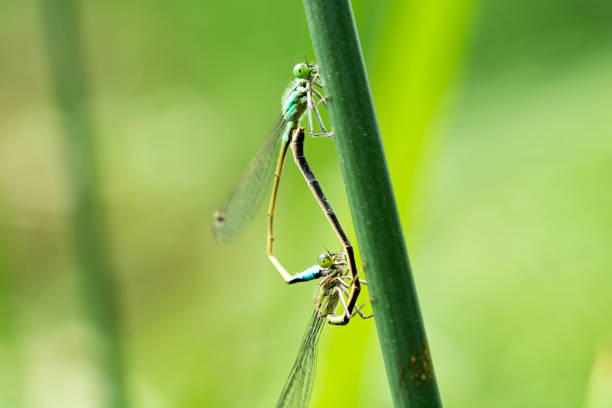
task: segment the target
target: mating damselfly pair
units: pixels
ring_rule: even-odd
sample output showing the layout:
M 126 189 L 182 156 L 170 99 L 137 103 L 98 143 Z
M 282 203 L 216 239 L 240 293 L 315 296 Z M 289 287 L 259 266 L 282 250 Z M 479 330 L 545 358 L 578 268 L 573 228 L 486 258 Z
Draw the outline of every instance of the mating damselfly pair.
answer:
M 325 196 L 304 155 L 303 145 L 305 132 L 299 125 L 300 118 L 307 112 L 310 136 L 325 136 L 333 139 L 332 133 L 326 130 L 318 108 L 322 103 L 325 107 L 327 96 L 323 96 L 323 88 L 317 65 L 297 64 L 293 70 L 295 77 L 283 94 L 281 115 L 265 142 L 251 162 L 247 170 L 220 209 L 215 213 L 214 236 L 218 242 L 226 243 L 242 231 L 251 219 L 265 195 L 266 184 L 271 183 L 272 187 L 268 208 L 267 253 L 269 259 L 287 283 L 303 282 L 321 278 L 315 300 L 315 310 L 308 327 L 297 359 L 277 406 L 306 406 L 310 392 L 316 354 L 316 343 L 325 320 L 334 325 L 345 325 L 357 313 L 363 318 L 367 318 L 356 304 L 364 280 L 359 279 L 353 248 Z M 279 185 L 286 153 L 290 147 L 296 163 L 318 203 L 342 244 L 344 252 L 335 254 L 329 253 L 321 255 L 317 264 L 300 273 L 290 274 L 274 255 L 273 246 L 274 241 L 273 222 Z M 321 132 L 314 133 L 313 116 L 316 120 Z M 342 307 L 341 314 L 335 313 L 340 303 Z

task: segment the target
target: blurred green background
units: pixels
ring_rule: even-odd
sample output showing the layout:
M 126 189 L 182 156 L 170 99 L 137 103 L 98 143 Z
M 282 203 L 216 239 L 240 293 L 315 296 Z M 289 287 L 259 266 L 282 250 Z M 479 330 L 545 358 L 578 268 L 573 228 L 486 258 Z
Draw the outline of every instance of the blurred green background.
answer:
M 74 7 L 89 98 L 83 109 L 90 118 L 98 179 L 89 187 L 100 196 L 108 255 L 105 270 L 113 276 L 118 320 L 109 336 L 92 318 L 89 276 L 79 259 L 74 226 L 79 210 L 73 184 L 82 177 L 69 163 L 72 146 L 56 101 L 49 56 L 59 57 L 49 44 L 42 2 L 0 1 L 0 407 L 108 407 L 114 387 L 125 388 L 129 407 L 273 407 L 291 366 L 311 311 L 314 285 L 287 286 L 265 258 L 265 208 L 235 244 L 218 247 L 211 236 L 212 216 L 261 144 L 280 109 L 280 97 L 295 63 L 314 59 L 301 2 L 104 1 L 56 2 Z M 612 187 L 612 2 L 600 0 L 377 1 L 358 0 L 353 5 L 444 404 L 448 407 L 612 407 Z M 391 402 L 373 321 L 356 320 L 346 327 L 324 328 L 312 407 L 389 407 Z M 276 232 L 278 257 L 292 270 L 304 270 L 326 248 L 340 247 L 292 163 L 287 163 L 281 187 Z M 332 142 L 311 138 L 305 147 L 311 163 L 339 217 L 355 241 Z M 121 353 L 113 357 L 125 374 L 111 379 L 105 368 L 113 338 L 118 339 Z

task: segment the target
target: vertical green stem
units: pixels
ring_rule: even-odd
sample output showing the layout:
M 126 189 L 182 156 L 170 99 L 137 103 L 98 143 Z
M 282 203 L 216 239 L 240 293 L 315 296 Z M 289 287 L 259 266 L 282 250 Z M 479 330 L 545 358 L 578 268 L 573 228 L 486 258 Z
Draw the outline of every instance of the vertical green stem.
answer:
M 14 274 L 10 257 L 10 251 L 5 247 L 4 228 L 4 219 L 3 210 L 0 205 L 0 406 L 13 407 L 17 408 L 23 406 L 23 398 L 21 385 L 22 375 L 21 353 L 18 345 L 19 337 L 18 312 L 15 300 L 15 293 Z
M 346 187 L 360 250 L 365 263 L 370 292 L 374 297 L 373 305 L 377 329 L 395 407 L 441 407 L 441 403 L 427 341 L 394 196 L 354 20 L 349 0 L 303 0 L 315 52 L 327 93 L 331 95 L 328 108 L 335 135 L 340 164 Z
M 127 406 L 119 320 L 114 278 L 108 251 L 99 192 L 99 186 L 92 126 L 88 110 L 88 97 L 81 45 L 79 39 L 83 37 L 79 29 L 78 15 L 74 0 L 40 0 L 40 4 L 45 38 L 49 57 L 51 77 L 64 128 L 66 153 L 72 184 L 75 213 L 73 222 L 75 249 L 79 264 L 84 300 L 88 316 L 97 333 L 101 349 L 97 362 L 105 382 L 102 387 L 108 394 L 107 407 L 122 408 Z

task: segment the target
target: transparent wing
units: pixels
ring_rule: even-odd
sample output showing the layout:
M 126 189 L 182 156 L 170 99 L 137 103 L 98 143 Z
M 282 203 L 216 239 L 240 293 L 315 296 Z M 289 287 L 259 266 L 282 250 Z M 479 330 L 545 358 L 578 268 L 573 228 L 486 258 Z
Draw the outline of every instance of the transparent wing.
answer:
M 303 408 L 307 407 L 311 394 L 316 366 L 317 352 L 317 346 L 319 338 L 325 323 L 325 317 L 319 317 L 317 311 L 315 310 L 309 323 L 297 356 L 289 376 L 278 401 L 276 407 L 281 408 L 289 407 L 294 408 Z
M 281 145 L 281 133 L 286 123 L 281 116 L 276 122 L 265 142 L 251 162 L 248 168 L 219 210 L 215 212 L 214 218 L 213 235 L 218 243 L 228 243 L 245 228 L 252 219 L 254 214 L 273 182 L 272 176 L 275 168 L 275 164 Z

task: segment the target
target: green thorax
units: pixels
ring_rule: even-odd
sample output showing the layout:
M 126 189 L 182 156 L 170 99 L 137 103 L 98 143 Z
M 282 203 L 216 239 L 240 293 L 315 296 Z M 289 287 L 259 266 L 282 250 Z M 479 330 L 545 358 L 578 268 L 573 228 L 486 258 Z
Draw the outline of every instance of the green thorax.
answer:
M 317 69 L 315 65 L 301 64 L 297 64 L 293 71 L 296 78 L 288 85 L 283 94 L 281 102 L 283 119 L 288 123 L 283 133 L 282 138 L 286 142 L 288 139 L 288 135 L 291 130 L 297 126 L 299 120 L 307 108 L 308 102 L 308 93 L 317 77 Z
M 305 79 L 295 78 L 288 86 L 283 94 L 282 101 L 282 114 L 285 120 L 297 122 L 307 108 L 307 93 L 309 85 L 309 80 Z
M 337 289 L 341 286 L 338 279 L 346 274 L 347 269 L 346 256 L 342 253 L 334 254 L 333 264 L 323 272 L 325 276 L 319 284 L 319 286 L 315 300 L 315 307 L 320 317 L 323 317 L 334 314 L 340 300 L 340 295 Z

